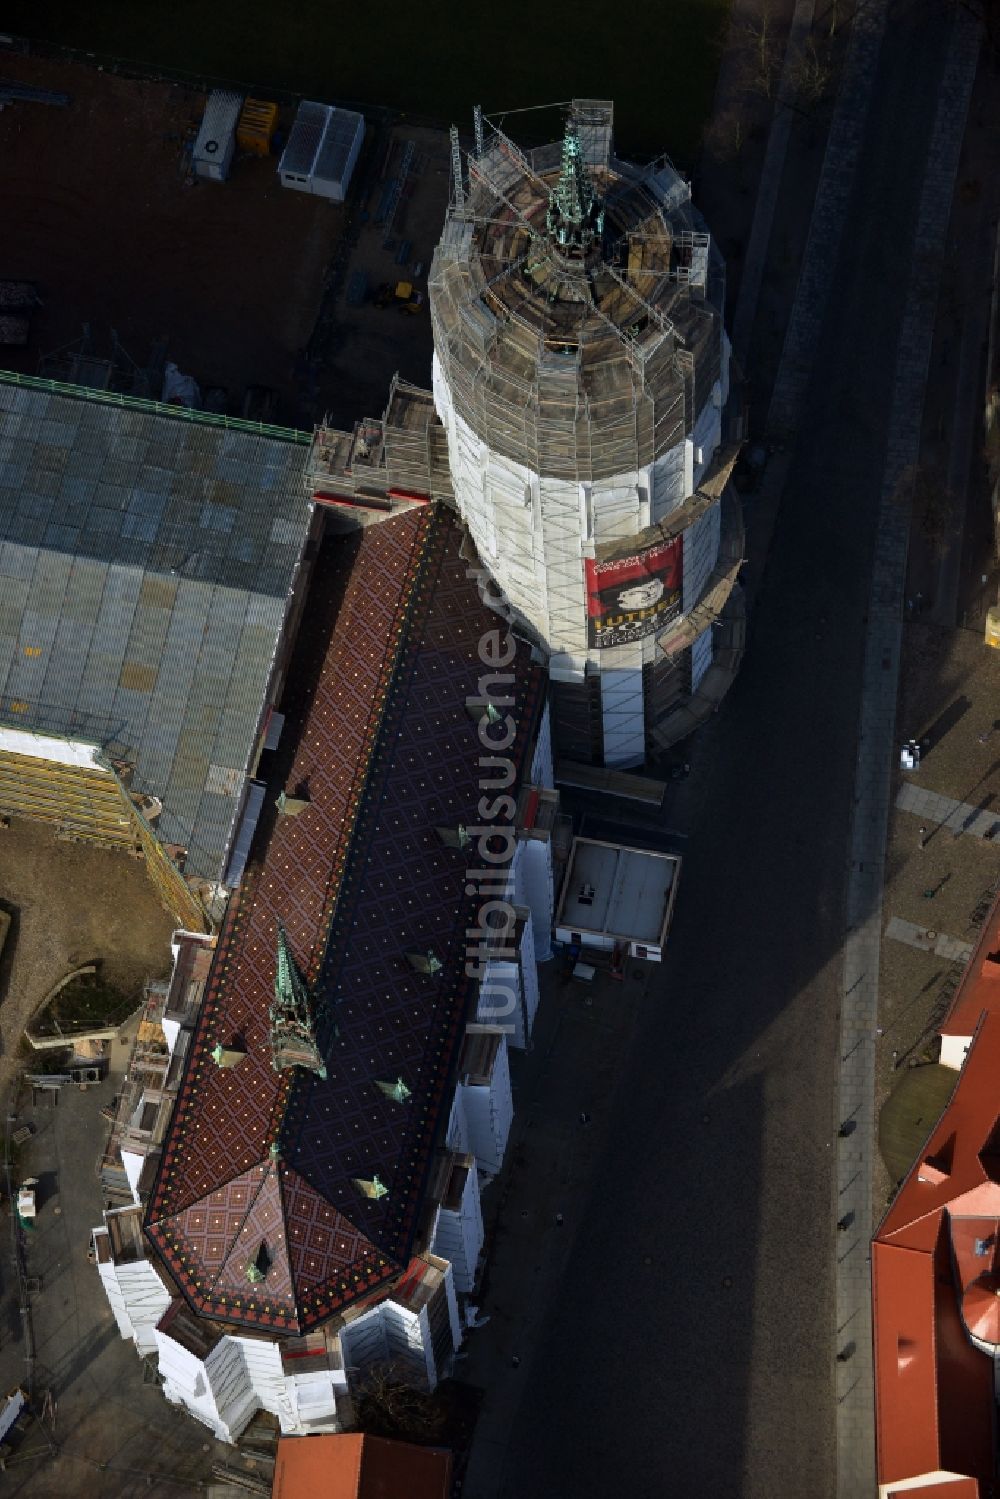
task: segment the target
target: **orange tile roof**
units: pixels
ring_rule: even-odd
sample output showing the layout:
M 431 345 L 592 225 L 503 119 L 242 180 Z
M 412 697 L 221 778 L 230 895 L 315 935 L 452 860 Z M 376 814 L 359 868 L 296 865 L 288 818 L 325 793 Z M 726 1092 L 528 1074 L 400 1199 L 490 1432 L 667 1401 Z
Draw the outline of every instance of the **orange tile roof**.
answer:
M 932 1256 L 876 1241 L 873 1247 L 872 1275 L 875 1328 L 875 1375 L 878 1414 L 877 1433 L 878 1474 L 880 1482 L 891 1482 L 938 1469 L 936 1402 L 937 1374 L 934 1341 L 934 1273 Z M 925 1419 L 904 1419 L 902 1414 L 920 1410 Z
M 973 1345 L 966 1330 L 969 1317 L 980 1330 L 994 1323 L 983 1319 L 981 1278 L 996 1271 L 1000 1194 L 1000 1005 L 986 1012 L 975 1035 L 954 1094 L 883 1221 L 873 1246 L 872 1263 L 878 1477 L 883 1485 L 938 1471 L 960 1474 L 975 1486 L 948 1485 L 949 1499 L 993 1491 L 994 1469 L 993 1359 Z
M 990 955 L 1000 952 L 1000 896 L 998 896 L 983 926 L 979 940 L 964 973 L 947 1016 L 940 1029 L 943 1034 L 956 1035 L 973 1035 L 983 1011 L 990 1009 L 1000 1009 L 1000 962 L 990 960 Z
M 449 1452 L 361 1434 L 280 1438 L 271 1499 L 448 1499 L 451 1487 L 451 1457 Z

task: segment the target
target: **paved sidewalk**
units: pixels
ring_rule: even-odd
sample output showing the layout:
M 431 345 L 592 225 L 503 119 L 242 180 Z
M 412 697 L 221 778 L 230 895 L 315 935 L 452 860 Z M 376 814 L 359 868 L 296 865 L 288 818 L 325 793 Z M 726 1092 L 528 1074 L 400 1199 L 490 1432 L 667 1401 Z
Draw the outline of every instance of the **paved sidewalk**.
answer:
M 939 93 L 919 209 L 905 314 L 900 332 L 869 609 L 848 893 L 841 1030 L 840 1118 L 851 1129 L 840 1141 L 836 1214 L 853 1213 L 851 1241 L 837 1254 L 838 1499 L 864 1499 L 875 1491 L 875 1468 L 870 1259 L 873 1165 L 877 1142 L 874 1097 L 873 1045 L 877 1018 L 883 875 L 893 754 L 910 507 L 898 499 L 900 479 L 919 456 L 920 432 L 942 252 L 980 44 L 979 28 L 964 11 L 957 13 Z
M 931 928 L 914 923 L 894 915 L 889 921 L 885 930 L 886 937 L 903 942 L 912 947 L 934 954 L 951 962 L 967 963 L 973 951 L 972 943 L 942 934 Z
M 929 841 L 937 831 L 948 831 L 956 838 L 965 833 L 981 839 L 991 839 L 1000 822 L 1000 811 L 956 800 L 921 787 L 911 782 L 905 782 L 898 792 L 895 805 L 900 809 L 927 821 Z

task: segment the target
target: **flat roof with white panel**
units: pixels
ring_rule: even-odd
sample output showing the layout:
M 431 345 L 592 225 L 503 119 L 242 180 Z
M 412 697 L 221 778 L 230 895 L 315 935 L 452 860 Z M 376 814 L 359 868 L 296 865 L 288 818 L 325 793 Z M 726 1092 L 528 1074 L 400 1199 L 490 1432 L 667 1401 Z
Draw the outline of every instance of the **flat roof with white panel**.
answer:
M 671 920 L 681 861 L 677 855 L 583 838 L 575 838 L 555 922 L 557 940 L 609 947 L 617 943 L 628 943 L 636 956 L 659 957 Z

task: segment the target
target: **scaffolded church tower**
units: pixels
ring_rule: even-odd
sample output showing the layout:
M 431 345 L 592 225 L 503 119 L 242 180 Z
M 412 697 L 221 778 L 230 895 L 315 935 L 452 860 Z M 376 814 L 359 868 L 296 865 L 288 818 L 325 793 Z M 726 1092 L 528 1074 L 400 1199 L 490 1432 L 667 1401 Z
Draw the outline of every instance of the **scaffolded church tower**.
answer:
M 480 554 L 514 614 L 541 639 L 550 656 L 556 731 L 562 754 L 625 768 L 684 736 L 716 706 L 736 671 L 742 648 L 743 612 L 736 576 L 744 547 L 739 507 L 728 482 L 737 449 L 723 440 L 729 381 L 729 342 L 723 326 L 723 264 L 690 200 L 689 186 L 665 157 L 639 168 L 614 155 L 611 104 L 580 99 L 571 106 L 562 140 L 526 153 L 476 115 L 476 146 L 464 173 L 456 143 L 451 206 L 430 272 L 430 298 L 435 344 L 433 395 L 445 431 L 455 498 Z

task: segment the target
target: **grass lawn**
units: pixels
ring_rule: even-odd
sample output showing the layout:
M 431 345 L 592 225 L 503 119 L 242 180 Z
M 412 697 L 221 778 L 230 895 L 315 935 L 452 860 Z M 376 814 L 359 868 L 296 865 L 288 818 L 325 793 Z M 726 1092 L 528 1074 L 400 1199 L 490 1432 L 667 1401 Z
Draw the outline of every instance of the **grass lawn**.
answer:
M 953 1069 L 934 1064 L 916 1067 L 905 1072 L 882 1108 L 878 1127 L 879 1149 L 892 1180 L 899 1183 L 914 1163 L 932 1128 L 937 1122 L 952 1093 L 959 1074 Z
M 4 30 L 98 54 L 246 85 L 266 96 L 268 86 L 320 99 L 386 106 L 470 128 L 472 105 L 479 101 L 488 114 L 578 97 L 609 97 L 615 100 L 617 137 L 624 152 L 650 155 L 666 150 L 681 166 L 693 167 L 711 104 L 729 0 L 638 0 L 618 22 L 613 8 L 586 0 L 552 0 L 523 12 L 431 1 L 426 4 L 331 4 L 329 0 L 256 0 L 210 5 L 183 0 L 158 5 L 149 0 L 92 0 L 82 6 L 61 0 L 7 0 L 3 20 Z M 529 116 L 508 121 L 511 133 L 527 142 L 556 134 L 557 118 Z

